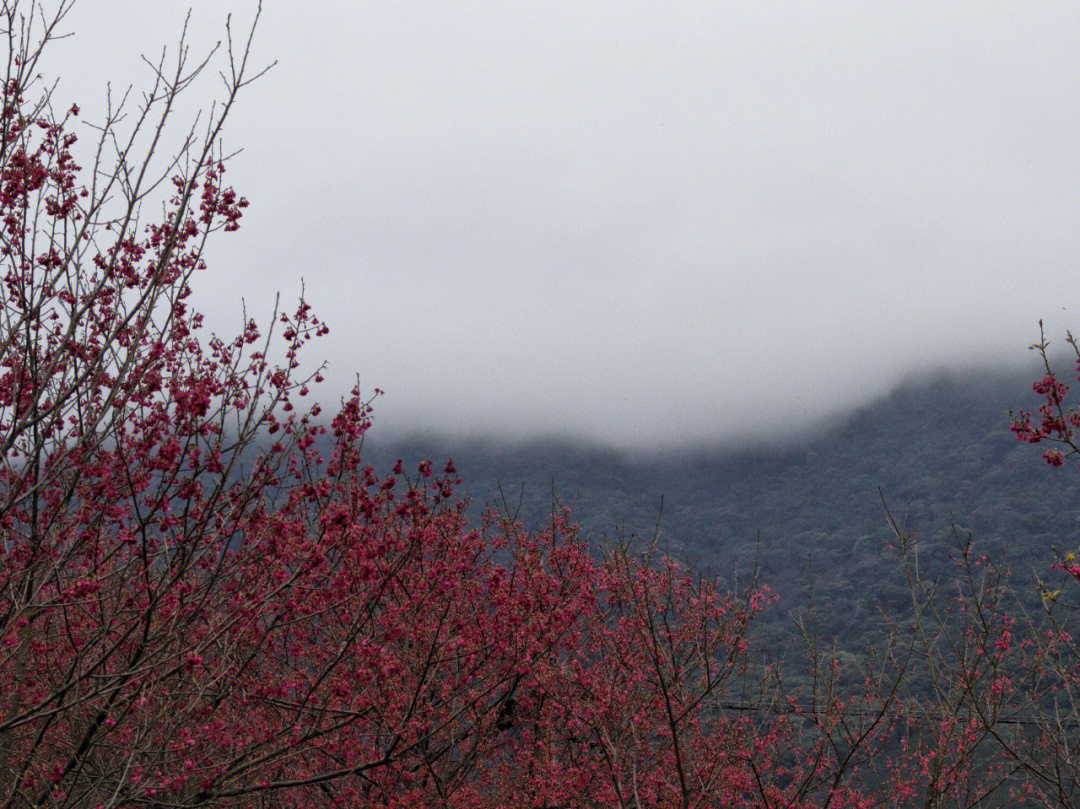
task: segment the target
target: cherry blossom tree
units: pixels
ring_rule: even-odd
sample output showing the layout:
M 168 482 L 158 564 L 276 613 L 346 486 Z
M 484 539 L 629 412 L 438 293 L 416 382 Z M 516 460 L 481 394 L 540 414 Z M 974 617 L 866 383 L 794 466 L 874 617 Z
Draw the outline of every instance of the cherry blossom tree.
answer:
M 327 414 L 311 399 L 324 370 L 307 362 L 305 349 L 329 330 L 305 299 L 277 310 L 266 328 L 246 316 L 232 338 L 207 333 L 191 302 L 192 285 L 213 277 L 204 256 L 211 235 L 238 231 L 248 201 L 228 185 L 222 130 L 240 92 L 265 71 L 250 64 L 254 26 L 205 59 L 193 59 L 183 37 L 174 56 L 150 62 L 152 82 L 139 101 L 118 98 L 99 123 L 82 123 L 77 105 L 59 111 L 37 68 L 72 5 L 0 0 L 0 20 L 8 45 L 0 119 L 0 806 L 7 807 L 626 807 L 823 807 L 1071 805 L 1075 802 L 1078 661 L 1064 589 L 1080 578 L 1074 554 L 1062 555 L 1039 614 L 1026 612 L 1004 574 L 961 542 L 951 590 L 919 571 L 915 539 L 894 524 L 896 567 L 912 593 L 912 614 L 886 633 L 873 659 L 854 664 L 806 633 L 811 688 L 789 692 L 780 666 L 765 663 L 751 635 L 754 616 L 773 599 L 763 586 L 733 595 L 645 547 L 590 548 L 560 510 L 538 531 L 493 511 L 471 526 L 453 462 L 377 474 L 362 458 L 373 400 L 357 387 Z M 1049 367 L 1040 426 L 1021 414 L 1014 429 L 1025 440 L 1070 442 L 1077 421 Z M 178 101 L 211 64 L 221 69 L 223 96 L 166 152 Z
M 151 62 L 153 82 L 138 104 L 125 95 L 97 125 L 80 125 L 77 105 L 58 113 L 49 89 L 35 84 L 39 59 L 71 7 L 9 1 L 0 8 L 9 48 L 0 115 L 0 246 L 4 299 L 0 327 L 0 797 L 3 807 L 422 805 L 737 805 L 747 777 L 745 749 L 761 724 L 724 718 L 715 702 L 746 667 L 746 629 L 757 600 L 734 601 L 670 563 L 653 564 L 626 550 L 592 556 L 562 514 L 540 533 L 495 516 L 470 529 L 452 463 L 378 476 L 360 457 L 372 405 L 357 388 L 328 417 L 307 400 L 322 370 L 303 371 L 303 348 L 328 331 L 305 300 L 277 313 L 267 330 L 246 317 L 235 338 L 207 335 L 189 299 L 212 234 L 237 231 L 248 201 L 227 185 L 221 131 L 240 91 L 263 72 L 249 65 L 254 27 L 238 42 L 229 28 L 223 63 L 224 95 L 170 157 L 160 156 L 179 99 L 213 60 L 193 60 L 183 39 L 174 58 Z M 97 133 L 85 148 L 77 132 Z

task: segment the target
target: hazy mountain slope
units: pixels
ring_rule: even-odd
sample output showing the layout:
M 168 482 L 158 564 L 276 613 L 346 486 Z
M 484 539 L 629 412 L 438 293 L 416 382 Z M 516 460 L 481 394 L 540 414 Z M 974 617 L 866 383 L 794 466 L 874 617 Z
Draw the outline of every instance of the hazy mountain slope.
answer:
M 551 506 L 553 489 L 589 535 L 600 541 L 621 531 L 651 537 L 659 515 L 660 542 L 666 550 L 733 583 L 758 565 L 762 576 L 782 598 L 767 621 L 766 634 L 783 633 L 789 612 L 805 604 L 811 560 L 822 631 L 839 634 L 848 645 L 861 645 L 879 610 L 899 609 L 907 595 L 880 555 L 889 535 L 879 488 L 894 515 L 920 536 L 923 558 L 931 568 L 946 561 L 953 545 L 952 526 L 971 533 L 980 548 L 1013 568 L 1018 585 L 1025 586 L 1034 569 L 1045 576 L 1053 548 L 1080 546 L 1076 508 L 1080 474 L 1073 466 L 1054 471 L 1041 462 L 1038 449 L 1017 441 L 1008 430 L 1008 407 L 1036 405 L 1029 378 L 1010 375 L 941 376 L 905 387 L 836 423 L 831 428 L 786 447 L 756 450 L 703 452 L 698 457 L 669 457 L 633 464 L 613 453 L 561 444 L 537 444 L 512 450 L 478 444 L 416 443 L 380 447 L 376 431 L 366 450 L 376 469 L 388 469 L 394 458 L 453 457 L 465 482 L 464 491 L 480 504 L 498 499 L 499 484 L 528 521 L 540 521 Z

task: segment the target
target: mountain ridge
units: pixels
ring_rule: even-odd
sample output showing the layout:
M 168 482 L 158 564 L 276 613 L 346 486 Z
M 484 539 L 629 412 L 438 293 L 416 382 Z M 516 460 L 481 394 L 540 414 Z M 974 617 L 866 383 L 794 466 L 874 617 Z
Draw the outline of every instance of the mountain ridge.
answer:
M 784 634 L 782 625 L 808 602 L 810 587 L 807 571 L 813 568 L 815 601 L 824 618 L 821 629 L 853 646 L 865 646 L 865 628 L 885 606 L 900 604 L 907 590 L 881 566 L 891 533 L 884 508 L 918 538 L 926 570 L 944 570 L 958 537 L 970 535 L 978 548 L 1025 578 L 1048 575 L 1055 550 L 1080 546 L 1080 526 L 1071 507 L 1080 488 L 1075 468 L 1051 469 L 1041 459 L 1039 449 L 1016 440 L 1009 430 L 1009 408 L 1035 409 L 1039 400 L 1029 389 L 1034 377 L 1016 372 L 942 373 L 911 381 L 787 447 L 737 448 L 632 460 L 610 449 L 550 441 L 510 447 L 473 440 L 456 445 L 446 440 L 378 443 L 377 424 L 364 448 L 369 464 L 385 472 L 399 456 L 413 465 L 425 457 L 440 462 L 452 456 L 464 483 L 458 492 L 473 499 L 476 520 L 485 505 L 503 506 L 503 497 L 527 524 L 538 528 L 554 506 L 567 505 L 586 536 L 599 543 L 624 535 L 646 543 L 658 532 L 659 548 L 699 571 L 707 570 L 731 587 L 755 574 L 779 596 L 779 604 L 765 620 L 764 632 Z

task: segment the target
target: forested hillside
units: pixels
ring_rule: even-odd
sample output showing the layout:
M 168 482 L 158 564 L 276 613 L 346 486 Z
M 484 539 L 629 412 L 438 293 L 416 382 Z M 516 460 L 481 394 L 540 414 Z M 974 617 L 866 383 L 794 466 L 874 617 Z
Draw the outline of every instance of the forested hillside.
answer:
M 1039 373 L 1035 365 L 1026 373 L 945 374 L 905 385 L 817 433 L 785 445 L 738 451 L 714 450 L 635 462 L 608 451 L 546 442 L 512 448 L 428 440 L 380 446 L 377 423 L 365 448 L 369 462 L 385 471 L 397 456 L 410 460 L 452 456 L 474 501 L 474 513 L 505 496 L 527 522 L 539 523 L 556 500 L 572 507 L 573 516 L 594 543 L 632 534 L 642 541 L 651 540 L 658 526 L 660 547 L 702 570 L 710 570 L 730 587 L 759 568 L 760 576 L 781 598 L 775 609 L 766 612 L 762 630 L 776 640 L 790 633 L 792 612 L 806 608 L 811 568 L 819 632 L 840 635 L 842 645 L 860 647 L 878 624 L 879 611 L 900 609 L 911 599 L 901 577 L 892 574 L 887 549 L 891 534 L 884 508 L 919 538 L 924 569 L 932 572 L 948 561 L 959 537 L 971 536 L 977 548 L 1013 571 L 1014 585 L 1037 598 L 1033 575 L 1047 579 L 1054 548 L 1064 551 L 1080 544 L 1076 512 L 1062 506 L 1076 501 L 1077 476 L 1040 463 L 1035 449 L 1017 440 L 1009 430 L 1009 407 L 1032 409 L 1039 403 L 1029 387 Z

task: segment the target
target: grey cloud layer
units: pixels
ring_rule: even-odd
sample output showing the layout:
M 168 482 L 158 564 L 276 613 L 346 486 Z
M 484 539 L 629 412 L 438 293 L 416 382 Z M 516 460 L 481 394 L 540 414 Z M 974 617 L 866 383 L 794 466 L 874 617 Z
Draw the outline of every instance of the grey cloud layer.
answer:
M 486 3 L 396 2 L 267 4 L 257 51 L 281 64 L 242 100 L 229 139 L 244 148 L 231 177 L 254 202 L 239 235 L 220 243 L 201 298 L 223 329 L 236 317 L 239 296 L 266 308 L 269 287 L 293 294 L 302 275 L 310 299 L 332 324 L 330 381 L 337 391 L 358 371 L 363 385 L 388 391 L 378 411 L 382 429 L 525 436 L 557 432 L 628 446 L 745 437 L 748 431 L 781 432 L 882 392 L 914 369 L 1023 362 L 1039 316 L 1060 331 L 1080 320 L 1075 270 L 1080 226 L 1080 21 L 1068 6 L 823 3 Z M 71 23 L 79 37 L 64 46 L 68 66 L 83 62 L 123 27 L 132 52 L 113 50 L 70 83 L 72 91 L 97 92 L 103 80 L 138 81 L 136 54 L 172 40 L 188 3 L 162 2 L 159 14 L 134 16 L 137 2 L 117 1 L 83 6 Z M 223 20 L 217 2 L 194 3 L 195 36 L 211 43 Z M 236 3 L 238 18 L 250 17 L 252 3 Z

